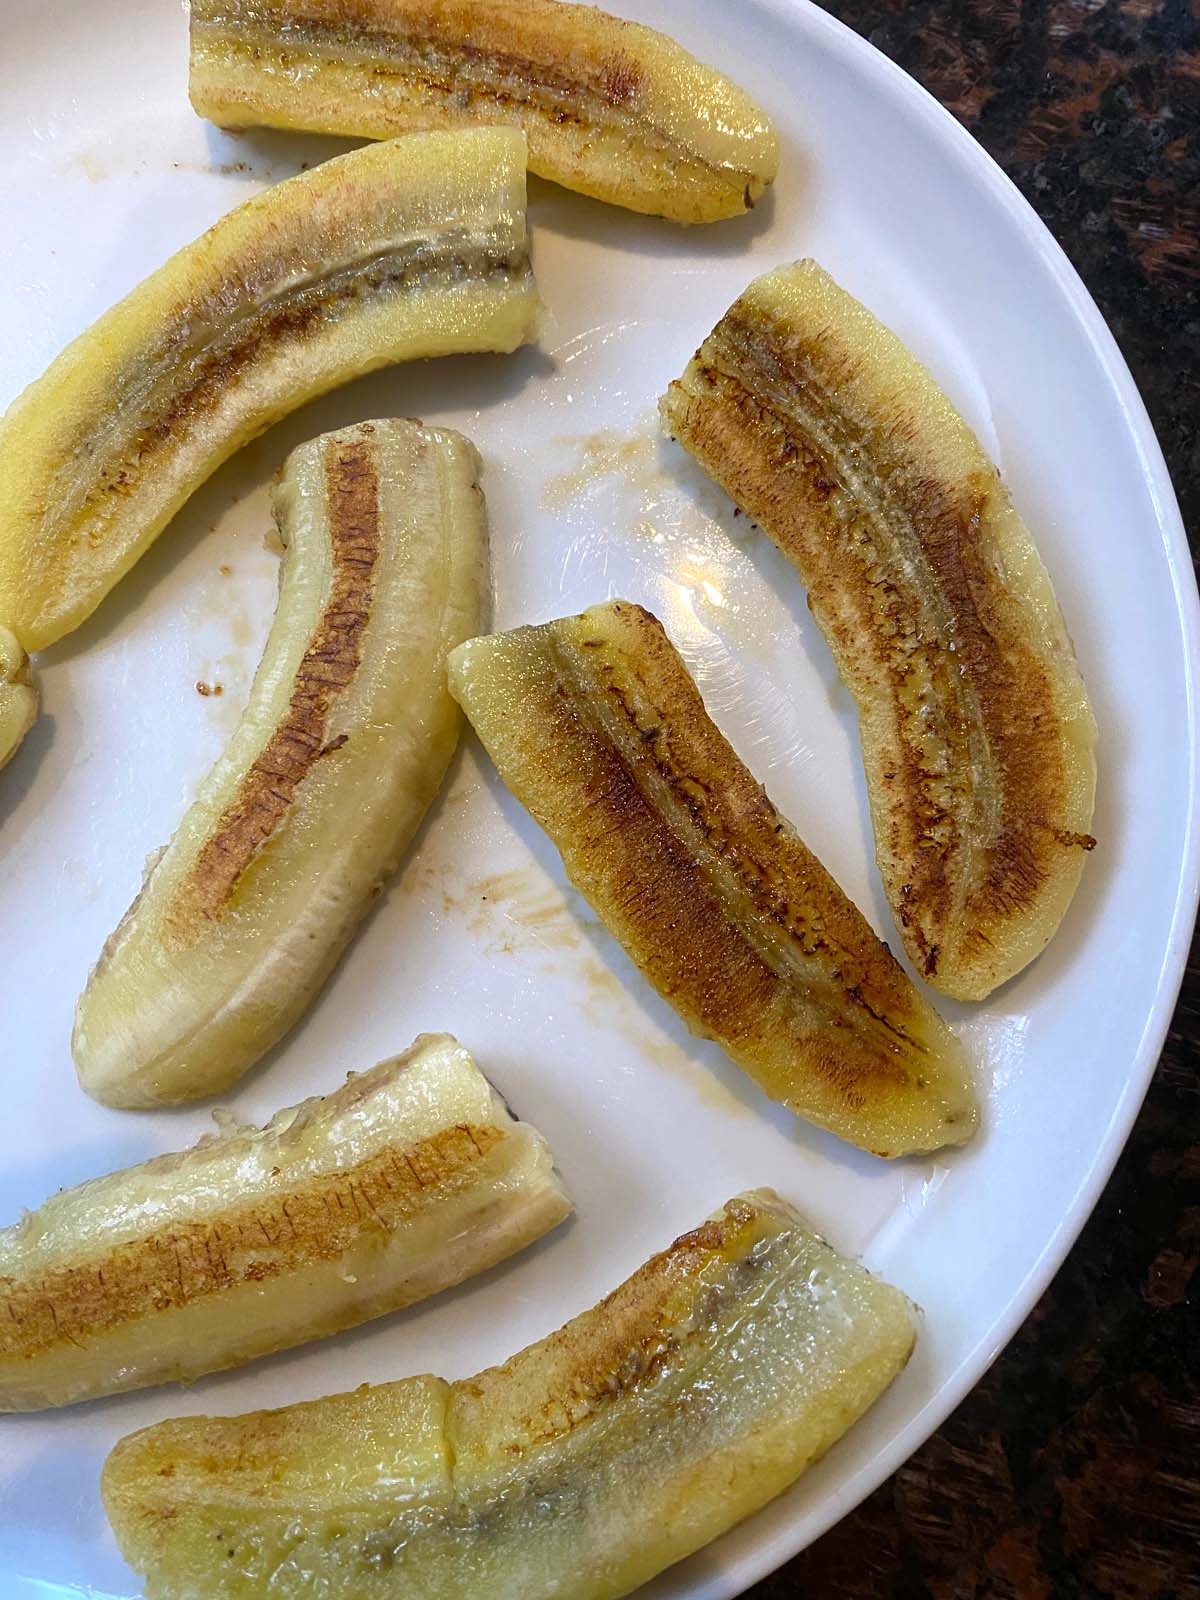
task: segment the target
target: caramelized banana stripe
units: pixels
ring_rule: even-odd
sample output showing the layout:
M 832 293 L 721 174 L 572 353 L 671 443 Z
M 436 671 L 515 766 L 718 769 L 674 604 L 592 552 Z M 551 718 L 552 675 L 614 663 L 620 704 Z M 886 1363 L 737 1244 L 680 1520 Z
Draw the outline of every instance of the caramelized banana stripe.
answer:
M 544 1142 L 534 1129 L 514 1119 L 465 1051 L 448 1035 L 430 1035 L 331 1094 L 282 1111 L 263 1129 L 236 1127 L 180 1152 L 60 1192 L 0 1234 L 0 1411 L 33 1410 L 212 1372 L 331 1333 L 419 1300 L 492 1265 L 540 1236 L 571 1210 Z
M 44 647 L 79 625 L 144 552 L 200 484 L 242 445 L 302 403 L 352 378 L 389 363 L 455 352 L 511 351 L 533 335 L 539 309 L 525 240 L 525 143 L 518 129 L 471 129 L 418 135 L 353 151 L 254 196 L 169 261 L 72 343 L 0 418 L 0 463 L 8 489 L 0 505 L 0 614 L 28 650 Z
M 913 1316 L 903 1295 L 829 1249 L 772 1191 L 746 1193 L 645 1264 L 601 1303 L 503 1364 L 454 1384 L 424 1375 L 270 1412 L 227 1418 L 191 1417 L 159 1424 L 119 1442 L 103 1470 L 103 1498 L 124 1556 L 146 1579 L 147 1600 L 254 1600 L 265 1592 L 284 1600 L 320 1593 L 329 1600 L 458 1600 L 470 1594 L 497 1600 L 616 1600 L 745 1518 L 787 1487 L 868 1409 L 903 1367 L 914 1344 Z
M 457 741 L 462 720 L 445 682 L 447 652 L 478 627 L 484 606 L 486 544 L 477 455 L 461 435 L 408 421 L 380 420 L 321 436 L 291 453 L 275 493 L 276 518 L 286 547 L 278 610 L 243 718 L 167 848 L 153 863 L 140 893 L 102 953 L 77 1008 L 73 1047 L 81 1083 L 97 1100 L 128 1107 L 175 1103 L 220 1091 L 245 1071 L 295 1023 L 318 992 L 383 883 L 395 870 L 440 783 Z
M 973 1133 L 979 1113 L 961 1048 L 841 890 L 776 809 L 711 721 L 693 682 L 656 619 L 636 605 L 616 601 L 546 625 L 470 641 L 450 656 L 450 684 L 505 781 L 559 847 L 569 876 L 647 977 L 696 1032 L 714 1038 L 767 1093 L 810 1120 L 877 1154 L 892 1156 L 962 1142 Z
M 192 0 L 189 94 L 198 113 L 230 129 L 263 125 L 379 139 L 421 128 L 513 123 L 528 135 L 530 170 L 600 200 L 684 222 L 702 222 L 739 214 L 753 205 L 774 179 L 778 163 L 777 137 L 765 113 L 737 86 L 655 30 L 560 0 Z
M 811 607 L 857 704 L 880 870 L 907 952 L 927 981 L 956 998 L 980 1000 L 1034 959 L 1055 932 L 1074 894 L 1088 849 L 1095 791 L 1095 724 L 1048 576 L 993 464 L 930 376 L 889 331 L 813 262 L 801 262 L 757 279 L 722 319 L 662 403 L 664 425 L 790 557 L 808 588 Z

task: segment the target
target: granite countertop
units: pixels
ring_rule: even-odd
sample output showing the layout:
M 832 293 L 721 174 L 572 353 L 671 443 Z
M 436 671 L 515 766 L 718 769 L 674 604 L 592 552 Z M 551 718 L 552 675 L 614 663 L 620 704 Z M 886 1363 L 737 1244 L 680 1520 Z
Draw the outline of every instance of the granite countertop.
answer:
M 1200 1255 L 1200 946 L 1197 940 L 1164 1054 L 1132 1138 L 1095 1213 L 1056 1280 L 1001 1358 L 939 1432 L 862 1507 L 750 1595 L 763 1600 L 1200 1600 L 1200 1299 L 1191 1283 Z M 1167 458 L 1196 556 L 1200 551 L 1200 8 L 1181 0 L 828 0 L 826 7 L 904 67 L 961 119 L 1018 185 L 1068 253 L 1107 319 L 1141 389 Z

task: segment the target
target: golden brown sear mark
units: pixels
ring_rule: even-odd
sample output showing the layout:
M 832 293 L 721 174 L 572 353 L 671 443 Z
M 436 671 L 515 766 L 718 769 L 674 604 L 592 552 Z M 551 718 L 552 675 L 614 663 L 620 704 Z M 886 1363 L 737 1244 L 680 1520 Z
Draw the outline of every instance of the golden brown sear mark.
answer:
M 193 28 L 211 30 L 219 39 L 221 49 L 261 62 L 265 54 L 283 71 L 302 64 L 305 55 L 359 56 L 372 79 L 419 83 L 419 91 L 457 110 L 496 107 L 501 115 L 529 110 L 556 125 L 574 124 L 586 132 L 603 129 L 609 113 L 637 106 L 645 77 L 641 63 L 626 53 L 614 53 L 591 63 L 583 56 L 570 76 L 550 62 L 493 45 L 484 47 L 461 38 L 453 20 L 439 33 L 435 18 L 408 19 L 398 12 L 393 28 L 380 26 L 377 11 L 356 18 L 353 6 L 340 8 L 335 19 L 318 16 L 288 17 L 286 27 L 275 10 L 240 7 L 237 33 L 216 21 L 193 22 Z M 680 163 L 715 175 L 728 169 L 690 148 L 641 113 L 630 134 Z M 745 207 L 751 209 L 754 202 L 749 183 L 745 184 Z
M 577 677 L 596 671 L 606 694 L 610 725 L 618 729 L 617 750 L 623 742 L 632 753 L 626 767 L 632 781 L 652 770 L 671 799 L 674 814 L 683 825 L 680 836 L 689 858 L 695 859 L 692 829 L 728 884 L 723 893 L 728 915 L 773 924 L 795 956 L 811 961 L 836 956 L 835 991 L 910 1045 L 920 1045 L 869 1003 L 868 994 L 892 1011 L 904 1011 L 908 985 L 895 961 L 864 924 L 826 870 L 796 834 L 712 724 L 695 685 L 679 669 L 675 652 L 659 620 L 640 606 L 617 604 L 613 609 L 636 619 L 642 656 L 614 663 L 603 656 L 581 662 Z M 582 640 L 583 646 L 604 648 L 603 641 Z
M 180 889 L 174 922 L 183 930 L 197 917 L 214 918 L 227 906 L 245 869 L 282 821 L 300 785 L 316 761 L 346 743 L 344 734 L 327 741 L 329 721 L 338 697 L 352 681 L 361 661 L 362 639 L 371 614 L 375 568 L 380 549 L 379 490 L 369 439 L 353 443 L 333 442 L 328 449 L 325 464 L 325 489 L 328 500 L 332 574 L 329 598 L 298 667 L 285 716 L 247 772 Z
M 696 686 L 658 621 L 636 604 L 613 600 L 576 617 L 475 641 L 451 656 L 451 685 L 503 776 L 558 845 L 569 877 L 655 988 L 697 1034 L 713 1038 L 772 1098 L 878 1154 L 930 1148 L 969 1136 L 977 1114 L 961 1049 L 854 906 L 781 815 L 709 717 Z
M 652 1385 L 688 1344 L 704 1341 L 722 1299 L 736 1299 L 747 1271 L 770 1270 L 770 1248 L 779 1234 L 763 1229 L 763 1213 L 740 1198 L 728 1204 L 723 1214 L 680 1236 L 580 1318 L 555 1331 L 536 1347 L 541 1372 L 559 1374 L 535 1412 L 518 1415 L 512 1425 L 513 1438 L 500 1446 L 506 1454 L 519 1455 L 566 1436 L 630 1394 Z M 511 1371 L 529 1352 L 523 1352 L 512 1361 L 458 1382 L 455 1389 L 486 1407 L 490 1391 L 509 1385 Z M 757 1240 L 768 1244 L 751 1265 L 746 1259 Z
M 636 61 L 627 55 L 616 54 L 605 63 L 601 73 L 601 84 L 605 98 L 614 106 L 629 104 L 637 99 L 642 80 L 642 69 Z
M 277 348 L 313 337 L 372 295 L 399 293 L 434 281 L 457 282 L 469 276 L 515 278 L 528 269 L 528 253 L 483 236 L 451 232 L 433 240 L 407 241 L 382 251 L 369 265 L 351 266 L 276 292 L 264 283 L 262 300 L 251 313 L 221 331 L 200 349 L 189 345 L 187 330 L 194 324 L 219 326 L 222 294 L 228 294 L 227 283 L 204 304 L 182 304 L 160 347 L 141 358 L 155 373 L 154 384 L 142 416 L 131 433 L 110 447 L 109 460 L 85 500 L 96 504 L 98 514 L 86 533 L 91 546 L 101 544 L 105 529 L 105 502 L 132 495 L 157 458 L 199 418 L 216 408 L 255 363 Z M 99 448 L 96 438 L 81 438 L 76 448 L 90 455 Z
M 700 372 L 710 397 L 701 399 L 673 385 L 673 398 L 689 447 L 714 470 L 742 509 L 766 528 L 808 585 L 811 606 L 852 684 L 887 693 L 887 719 L 874 712 L 879 737 L 863 745 L 873 789 L 882 799 L 887 849 L 906 866 L 897 917 L 919 951 L 926 976 L 937 974 L 939 932 L 960 921 L 979 930 L 1030 906 L 1048 877 L 1065 837 L 1051 820 L 1060 813 L 1066 780 L 1058 709 L 1044 662 L 1012 623 L 1012 602 L 984 547 L 980 530 L 998 479 L 981 473 L 953 483 L 917 474 L 905 451 L 911 425 L 901 413 L 880 428 L 850 414 L 837 397 L 856 360 L 831 332 L 809 340 L 757 308 L 737 305 L 701 347 Z
M 210 1221 L 181 1223 L 114 1248 L 101 1264 L 59 1268 L 22 1281 L 0 1276 L 0 1357 L 32 1357 L 58 1345 L 77 1344 L 150 1314 L 178 1309 L 211 1294 L 300 1270 L 310 1263 L 336 1261 L 365 1233 L 387 1234 L 436 1198 L 469 1181 L 474 1168 L 505 1135 L 498 1127 L 461 1124 L 446 1128 L 406 1149 L 392 1144 L 352 1168 L 328 1173 L 240 1205 L 232 1204 Z
M 772 1034 L 786 1015 L 811 1069 L 850 1107 L 859 1109 L 884 1082 L 902 1087 L 911 1076 L 902 1055 L 879 1043 L 881 1036 L 910 1050 L 925 1047 L 896 1021 L 906 1010 L 904 975 L 801 841 L 789 830 L 784 842 L 776 830 L 778 813 L 711 725 L 695 688 L 680 670 L 660 622 L 638 606 L 620 607 L 636 619 L 648 667 L 638 687 L 653 709 L 652 723 L 644 728 L 615 678 L 626 670 L 602 650 L 584 657 L 556 649 L 557 667 L 567 680 L 589 680 L 582 695 L 560 688 L 554 700 L 557 750 L 579 750 L 577 770 L 587 772 L 587 802 L 571 852 L 571 871 L 586 895 L 597 891 L 623 923 L 638 959 L 657 988 L 714 1037 L 746 1044 Z M 826 1008 L 859 1012 L 858 1028 L 827 1028 Z M 652 767 L 671 799 L 667 813 L 647 791 L 643 777 Z M 772 950 L 752 929 L 757 918 L 770 922 L 783 947 Z M 595 694 L 605 695 L 611 716 L 601 719 L 591 713 Z M 805 977 L 804 999 L 797 1004 L 794 962 Z M 836 968 L 825 957 L 832 949 L 839 958 Z
M 607 60 L 598 72 L 569 75 L 531 56 L 463 40 L 452 27 L 439 33 L 406 26 L 404 15 L 397 15 L 395 27 L 380 27 L 377 15 L 359 19 L 345 13 L 337 21 L 314 17 L 287 20 L 286 32 L 278 14 L 242 8 L 237 35 L 208 20 L 192 25 L 219 33 L 222 48 L 260 59 L 269 50 L 281 66 L 294 65 L 303 52 L 333 51 L 342 57 L 352 52 L 365 59 L 374 78 L 420 79 L 424 90 L 465 108 L 480 98 L 505 107 L 529 106 L 556 121 L 579 122 L 578 100 L 585 94 L 611 106 L 630 102 L 641 83 L 641 69 L 621 56 Z M 489 80 L 487 75 L 504 80 L 504 88 Z M 247 32 L 248 26 L 259 30 L 256 37 Z

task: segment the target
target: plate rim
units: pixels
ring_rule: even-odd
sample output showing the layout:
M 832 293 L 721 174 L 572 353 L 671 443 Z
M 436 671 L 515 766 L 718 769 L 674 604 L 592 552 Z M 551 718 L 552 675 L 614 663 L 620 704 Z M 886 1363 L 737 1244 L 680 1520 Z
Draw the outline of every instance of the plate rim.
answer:
M 1072 1202 L 1033 1260 L 1004 1307 L 933 1395 L 842 1488 L 832 1487 L 823 1510 L 813 1509 L 814 1528 L 796 1539 L 785 1528 L 730 1564 L 721 1575 L 735 1585 L 726 1594 L 732 1600 L 813 1545 L 889 1478 L 936 1432 L 1002 1354 L 1060 1269 L 1095 1208 L 1129 1138 L 1157 1067 L 1181 987 L 1200 901 L 1200 599 L 1189 543 L 1165 458 L 1137 384 L 1109 326 L 1066 252 L 1019 188 L 969 130 L 931 92 L 870 41 L 812 0 L 756 0 L 758 8 L 802 29 L 814 29 L 830 52 L 860 71 L 924 126 L 969 172 L 973 182 L 1001 206 L 1031 252 L 1049 269 L 1064 303 L 1093 352 L 1120 405 L 1154 508 L 1181 633 L 1188 789 L 1181 869 L 1155 990 L 1121 1094 L 1102 1141 L 1077 1186 Z

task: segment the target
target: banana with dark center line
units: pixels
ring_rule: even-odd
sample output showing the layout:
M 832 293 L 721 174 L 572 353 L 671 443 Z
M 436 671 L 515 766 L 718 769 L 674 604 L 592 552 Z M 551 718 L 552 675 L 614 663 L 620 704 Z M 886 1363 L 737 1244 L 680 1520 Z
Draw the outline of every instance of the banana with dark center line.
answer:
M 496 128 L 419 135 L 353 151 L 257 194 L 168 261 L 73 342 L 0 418 L 0 616 L 27 650 L 42 649 L 79 625 L 137 560 L 199 485 L 241 446 L 306 401 L 377 367 L 411 359 L 463 352 L 510 352 L 533 336 L 540 308 L 530 266 L 525 223 L 525 143 L 520 130 Z
M 808 587 L 810 607 L 856 700 L 880 870 L 906 950 L 928 983 L 957 999 L 980 1000 L 1035 959 L 1054 934 L 1075 892 L 1092 839 L 1096 728 L 1076 658 L 1045 567 L 992 462 L 934 380 L 890 331 L 810 260 L 779 269 L 755 280 L 717 325 L 661 404 L 664 426 L 781 548 Z
M 350 1078 L 339 1090 L 281 1111 L 263 1128 L 227 1125 L 190 1148 L 61 1191 L 0 1233 L 0 1411 L 31 1411 L 171 1381 L 186 1381 L 324 1336 L 420 1300 L 486 1269 L 539 1237 L 571 1211 L 544 1139 L 513 1116 L 463 1048 L 449 1035 L 425 1035 L 404 1054 Z
M 754 205 L 774 179 L 778 164 L 778 140 L 768 117 L 740 87 L 656 30 L 563 0 L 192 0 L 189 93 L 196 112 L 229 129 L 266 126 L 375 138 L 423 128 L 513 123 L 528 137 L 530 170 L 565 186 L 619 206 L 692 224 L 738 215 Z
M 978 1107 L 962 1048 L 857 910 L 775 807 L 708 716 L 696 687 L 657 619 L 636 605 L 617 600 L 569 618 L 466 642 L 450 658 L 450 685 L 506 783 L 555 842 L 572 881 L 646 976 L 695 1032 L 713 1038 L 770 1095 L 804 1117 L 874 1154 L 896 1156 L 965 1142 L 977 1127 Z
M 640 1268 L 600 1303 L 502 1364 L 455 1383 L 420 1375 L 280 1409 L 232 1417 L 186 1417 L 159 1423 L 121 1440 L 105 1463 L 101 1493 L 123 1555 L 145 1579 L 146 1600 L 417 1600 L 617 1600 L 741 1521 L 787 1488 L 871 1406 L 904 1367 L 914 1345 L 914 1315 L 903 1294 L 829 1248 L 774 1192 L 742 1194 Z
M 80 1081 L 87 1092 L 110 1106 L 147 1107 L 211 1095 L 230 1085 L 293 1025 L 319 990 L 378 892 L 396 867 L 438 788 L 458 740 L 462 716 L 447 690 L 447 652 L 480 625 L 486 586 L 486 541 L 476 451 L 461 434 L 385 419 L 341 430 L 301 445 L 289 456 L 275 494 L 275 514 L 285 549 L 278 609 L 243 717 L 167 847 L 152 864 L 142 890 L 103 951 L 77 1007 L 73 1046 Z

